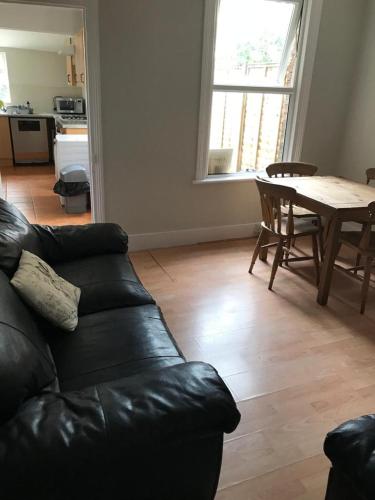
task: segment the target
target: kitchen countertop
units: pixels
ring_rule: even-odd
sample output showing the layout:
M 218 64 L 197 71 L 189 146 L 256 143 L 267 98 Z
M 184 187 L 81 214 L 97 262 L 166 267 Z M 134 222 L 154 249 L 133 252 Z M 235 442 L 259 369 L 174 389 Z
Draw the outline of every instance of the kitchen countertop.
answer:
M 16 114 L 6 113 L 0 112 L 0 117 L 19 118 L 33 118 L 37 119 L 42 118 L 55 118 L 55 115 L 51 113 L 30 114 Z
M 28 114 L 16 114 L 6 113 L 0 112 L 0 117 L 17 118 L 41 119 L 44 118 L 52 118 L 58 121 L 61 115 L 50 113 Z M 60 123 L 60 127 L 64 128 L 79 129 L 83 129 L 88 128 L 87 123 L 78 122 L 78 123 L 73 120 L 71 121 L 65 121 Z
M 71 129 L 87 129 L 88 127 L 87 123 L 75 123 L 74 121 L 71 123 L 65 123 L 59 126 L 62 128 Z
M 8 113 L 0 112 L 0 117 L 15 118 L 23 118 L 34 119 L 51 118 L 56 120 L 60 128 L 73 129 L 88 129 L 87 122 L 83 123 L 78 121 L 72 120 L 71 121 L 63 120 L 59 121 L 59 117 L 61 120 L 61 115 L 52 113 L 27 114 L 20 114 Z

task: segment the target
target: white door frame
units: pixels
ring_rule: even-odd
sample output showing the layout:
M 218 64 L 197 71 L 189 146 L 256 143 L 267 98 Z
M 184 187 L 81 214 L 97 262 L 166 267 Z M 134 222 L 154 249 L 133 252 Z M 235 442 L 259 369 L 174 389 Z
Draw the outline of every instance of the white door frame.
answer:
M 85 36 L 86 65 L 87 75 L 87 99 L 88 105 L 87 109 L 89 132 L 89 156 L 91 175 L 91 181 L 92 191 L 91 195 L 92 209 L 92 216 L 93 222 L 105 222 L 104 184 L 102 130 L 101 94 L 100 59 L 99 28 L 99 4 L 98 0 L 0 0 L 0 3 L 19 3 L 74 8 L 82 10 L 83 16 Z

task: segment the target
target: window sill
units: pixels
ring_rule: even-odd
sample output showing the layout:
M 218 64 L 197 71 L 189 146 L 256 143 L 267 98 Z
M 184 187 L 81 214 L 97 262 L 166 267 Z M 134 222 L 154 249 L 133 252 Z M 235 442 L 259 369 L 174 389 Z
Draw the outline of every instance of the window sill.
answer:
M 254 181 L 258 177 L 268 176 L 265 171 L 258 171 L 256 172 L 236 173 L 230 174 L 226 174 L 212 175 L 208 176 L 204 179 L 198 180 L 194 180 L 192 184 L 213 184 L 218 183 L 239 182 L 243 182 Z

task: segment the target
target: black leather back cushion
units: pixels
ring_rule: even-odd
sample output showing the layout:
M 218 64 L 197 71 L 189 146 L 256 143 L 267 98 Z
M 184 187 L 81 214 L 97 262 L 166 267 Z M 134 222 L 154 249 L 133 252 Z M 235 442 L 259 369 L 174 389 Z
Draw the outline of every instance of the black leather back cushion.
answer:
M 23 249 L 27 250 L 43 258 L 40 240 L 36 231 L 19 210 L 11 204 L 0 198 L 0 269 L 4 271 L 8 276 L 12 276 L 17 268 L 20 257 Z
M 54 382 L 56 377 L 56 370 L 48 347 L 31 314 L 11 286 L 8 277 L 0 270 L 0 400 L 0 423 L 5 421 L 16 413 L 18 407 L 24 400 L 37 394 L 44 387 Z

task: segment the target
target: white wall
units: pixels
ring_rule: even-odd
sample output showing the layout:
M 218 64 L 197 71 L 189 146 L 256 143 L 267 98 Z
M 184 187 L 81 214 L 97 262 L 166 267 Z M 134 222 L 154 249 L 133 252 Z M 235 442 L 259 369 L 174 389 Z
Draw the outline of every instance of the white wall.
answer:
M 322 174 L 334 173 L 340 162 L 340 154 L 343 138 L 345 122 L 355 77 L 354 69 L 360 52 L 360 47 L 368 0 L 325 0 L 311 90 L 309 110 L 302 155 L 302 159 L 316 163 L 319 167 Z
M 361 49 L 358 53 L 358 65 L 353 73 L 354 81 L 353 91 L 346 123 L 345 134 L 343 138 L 341 156 L 337 173 L 351 179 L 364 182 L 366 169 L 375 167 L 375 141 L 374 137 L 375 127 L 375 16 L 375 2 L 369 2 Z
M 119 222 L 132 233 L 142 233 L 201 227 L 241 224 L 260 220 L 258 197 L 253 182 L 200 186 L 192 185 L 196 163 L 204 1 L 200 0 L 189 2 L 182 0 L 160 0 L 152 2 L 145 0 L 107 0 L 102 6 L 100 14 L 103 111 L 106 206 L 107 219 Z M 338 161 L 343 122 L 346 112 L 365 4 L 363 0 L 325 0 L 312 86 L 302 159 L 317 162 L 323 173 L 331 172 Z M 113 113 L 120 103 L 121 112 Z M 110 78 L 117 66 L 116 78 Z
M 100 20 L 104 140 L 106 211 L 107 219 L 118 221 L 131 233 L 143 233 L 248 223 L 259 220 L 258 198 L 253 183 L 238 183 L 204 186 L 193 185 L 196 162 L 201 69 L 203 14 L 203 1 L 163 0 L 152 2 L 145 0 L 111 0 L 101 5 Z
M 77 87 L 71 87 L 67 85 L 66 68 L 66 61 L 65 56 L 60 56 L 56 53 L 41 51 L 6 48 L 0 48 L 0 52 L 6 52 L 12 104 L 24 104 L 28 101 L 30 101 L 35 113 L 52 112 L 53 108 L 52 98 L 57 95 L 81 95 L 81 89 Z
M 102 73 L 102 88 L 106 218 L 120 223 L 132 234 L 248 223 L 260 219 L 258 196 L 253 182 L 196 186 L 192 184 L 195 172 L 198 124 L 203 18 L 204 0 L 107 0 L 100 3 L 100 42 Z M 324 173 L 333 172 L 338 163 L 352 79 L 366 0 L 325 0 L 303 148 L 303 159 L 317 162 Z M 56 4 L 82 5 L 92 0 L 47 0 Z

